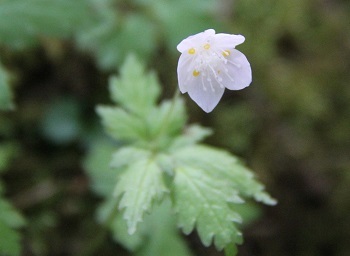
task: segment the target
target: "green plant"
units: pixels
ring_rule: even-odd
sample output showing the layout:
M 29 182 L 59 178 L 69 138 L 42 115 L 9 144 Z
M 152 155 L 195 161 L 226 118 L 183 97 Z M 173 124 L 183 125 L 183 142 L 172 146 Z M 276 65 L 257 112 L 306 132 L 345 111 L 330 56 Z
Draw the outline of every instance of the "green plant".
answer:
M 154 73 L 145 73 L 143 67 L 135 57 L 130 56 L 121 69 L 120 78 L 113 77 L 110 81 L 110 95 L 116 106 L 98 106 L 97 112 L 101 118 L 104 127 L 109 136 L 118 143 L 114 145 L 98 145 L 99 155 L 93 152 L 87 160 L 86 167 L 89 171 L 96 192 L 105 197 L 105 201 L 99 210 L 99 220 L 113 232 L 115 238 L 127 248 L 139 255 L 161 255 L 164 243 L 153 239 L 163 239 L 167 241 L 168 250 L 172 251 L 179 247 L 186 251 L 185 247 L 175 227 L 180 227 L 185 234 L 190 234 L 195 228 L 204 245 L 208 246 L 213 242 L 219 250 L 226 248 L 227 255 L 232 255 L 234 244 L 241 243 L 242 237 L 237 224 L 242 222 L 242 218 L 236 209 L 251 198 L 273 206 L 276 202 L 263 190 L 263 186 L 255 180 L 253 173 L 236 157 L 226 151 L 203 144 L 202 140 L 211 133 L 210 129 L 194 124 L 188 124 L 184 104 L 181 98 L 176 94 L 172 101 L 166 100 L 156 105 L 160 92 L 160 86 Z M 147 254 L 148 250 L 152 250 L 152 254 Z

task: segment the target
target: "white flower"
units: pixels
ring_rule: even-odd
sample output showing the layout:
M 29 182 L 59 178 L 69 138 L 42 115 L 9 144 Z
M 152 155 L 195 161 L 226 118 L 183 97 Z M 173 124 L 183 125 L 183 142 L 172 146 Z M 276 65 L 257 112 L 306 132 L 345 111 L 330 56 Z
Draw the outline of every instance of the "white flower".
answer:
M 216 34 L 214 29 L 209 29 L 205 31 L 182 40 L 177 47 L 178 51 L 181 52 L 177 68 L 179 87 L 182 93 L 188 92 L 189 96 L 207 113 L 211 112 L 220 100 L 224 92 L 225 87 L 231 90 L 239 90 L 249 86 L 252 80 L 251 68 L 249 63 L 244 54 L 234 48 L 244 42 L 245 38 L 241 35 L 233 35 L 220 33 Z

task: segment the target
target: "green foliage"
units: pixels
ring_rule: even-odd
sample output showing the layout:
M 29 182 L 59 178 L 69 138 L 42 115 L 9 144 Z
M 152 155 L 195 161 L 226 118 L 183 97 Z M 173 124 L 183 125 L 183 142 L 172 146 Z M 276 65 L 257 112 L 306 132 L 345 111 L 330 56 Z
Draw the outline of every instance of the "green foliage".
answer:
M 91 180 L 91 187 L 95 193 L 101 196 L 106 197 L 112 194 L 116 181 L 116 175 L 113 169 L 110 168 L 110 161 L 111 155 L 115 150 L 114 145 L 109 144 L 105 142 L 95 142 L 93 148 L 91 148 L 87 155 L 86 160 L 84 163 L 84 167 L 88 174 Z
M 41 123 L 44 135 L 49 139 L 58 144 L 64 144 L 72 141 L 78 137 L 82 130 L 80 122 L 79 109 L 79 104 L 72 99 L 68 99 L 59 99 L 51 103 L 47 110 L 45 111 L 44 116 Z
M 16 229 L 23 227 L 25 223 L 23 218 L 4 198 L 0 197 L 0 255 L 20 255 L 21 248 L 20 243 L 20 233 Z
M 111 230 L 114 238 L 134 254 L 163 255 L 188 255 L 171 241 L 178 241 L 182 249 L 187 247 L 177 229 L 181 219 L 183 230 L 191 228 L 188 211 L 174 212 L 192 202 L 193 196 L 178 200 L 186 195 L 178 188 L 215 190 L 224 179 L 220 170 L 227 160 L 239 169 L 237 159 L 222 151 L 213 153 L 212 147 L 198 145 L 212 132 L 200 125 L 187 125 L 183 101 L 163 101 L 156 107 L 162 95 L 168 95 L 176 84 L 176 44 L 189 35 L 211 28 L 221 32 L 245 35 L 246 42 L 238 47 L 245 53 L 253 69 L 253 84 L 240 92 L 226 92 L 215 113 L 208 115 L 191 108 L 190 119 L 211 126 L 216 133 L 207 142 L 249 158 L 249 163 L 269 185 L 281 203 L 271 211 L 263 211 L 251 196 L 259 198 L 261 187 L 242 170 L 234 172 L 254 188 L 248 191 L 236 179 L 230 184 L 242 189 L 236 197 L 246 201 L 240 204 L 228 201 L 226 195 L 217 202 L 218 193 L 212 193 L 203 199 L 221 206 L 243 219 L 243 225 L 263 213 L 258 221 L 243 232 L 249 241 L 239 247 L 243 254 L 254 255 L 259 247 L 259 255 L 322 255 L 326 253 L 334 255 L 350 255 L 349 231 L 350 227 L 350 157 L 350 94 L 349 1 L 285 0 L 218 0 L 0 0 L 0 58 L 3 65 L 0 69 L 0 109 L 7 112 L 0 114 L 0 174 L 2 179 L 0 200 L 6 207 L 12 198 L 26 214 L 27 226 L 22 230 L 1 222 L 0 233 L 1 255 L 19 254 L 19 240 L 23 238 L 23 253 L 33 255 L 125 255 L 104 235 L 106 231 L 91 218 L 98 202 L 96 197 L 105 199 L 99 210 L 99 220 Z M 117 199 L 112 195 L 121 177 L 126 177 L 129 163 L 136 163 L 140 159 L 150 159 L 160 172 L 166 190 L 160 199 L 154 195 L 149 211 L 142 212 L 142 222 L 138 222 L 136 232 L 129 236 L 127 223 L 118 207 L 123 194 Z M 110 138 L 99 141 L 98 123 L 91 111 L 95 104 L 106 100 L 104 85 L 106 69 L 120 72 L 121 76 L 111 78 L 110 88 L 115 87 L 117 106 L 100 107 L 101 111 L 122 112 L 104 116 Z M 141 73 L 138 61 L 132 63 L 136 69 L 127 68 L 129 74 L 122 91 L 118 89 L 126 76 L 120 68 L 121 63 L 131 50 L 150 67 L 155 68 L 166 85 L 164 94 L 153 92 L 159 89 L 154 75 Z M 198 213 L 194 227 L 205 241 L 210 238 L 204 231 L 216 230 L 211 219 L 206 226 L 196 224 L 208 217 L 211 204 Z M 87 143 L 92 143 L 85 166 L 94 195 L 88 191 L 85 175 L 80 167 L 81 157 L 85 156 Z M 213 237 L 213 243 L 221 243 L 230 237 L 241 239 L 226 231 Z M 200 246 L 191 236 L 188 240 L 198 255 L 218 253 L 200 253 Z M 224 248 L 227 255 L 235 254 L 236 246 L 229 244 Z M 209 168 L 218 173 L 208 185 L 207 175 L 213 178 Z M 244 228 L 237 222 L 230 222 L 238 231 Z M 191 183 L 185 178 L 203 174 Z M 233 192 L 232 187 L 224 185 L 220 189 Z M 8 213 L 15 210 L 11 207 L 0 211 Z M 197 156 L 185 156 L 198 149 Z M 18 161 L 11 161 L 19 151 Z M 198 159 L 207 163 L 198 166 Z
M 97 57 L 98 62 L 102 68 L 115 68 L 121 61 L 125 57 L 125 53 L 131 50 L 143 57 L 149 57 L 156 47 L 156 42 L 155 25 L 142 14 L 125 14 L 123 11 L 116 8 L 116 1 L 106 0 L 108 1 L 92 1 L 93 11 L 91 21 L 78 35 L 77 41 L 81 48 L 91 50 Z M 142 37 L 142 40 L 137 39 Z
M 70 36 L 82 26 L 88 19 L 88 0 L 53 0 L 2 0 L 0 3 L 0 42 L 14 48 L 21 48 L 33 45 L 42 37 L 66 38 Z
M 22 227 L 26 224 L 23 218 L 9 202 L 4 198 L 2 194 L 4 189 L 0 179 L 0 255 L 8 255 L 13 256 L 20 255 L 21 247 L 20 241 L 21 237 L 17 229 Z M 0 173 L 5 172 L 8 166 L 16 151 L 16 147 L 12 144 L 0 144 Z
M 6 72 L 0 64 L 0 110 L 8 110 L 13 109 L 14 105 L 12 99 L 13 98 L 9 83 L 8 82 L 8 76 Z
M 20 49 L 36 45 L 41 39 L 50 38 L 64 39 L 74 38 L 81 49 L 89 51 L 96 56 L 98 64 L 104 69 L 113 69 L 125 59 L 127 53 L 131 51 L 144 59 L 148 59 L 155 54 L 162 44 L 167 45 L 170 51 L 175 52 L 175 46 L 185 37 L 205 29 L 209 26 L 220 27 L 214 19 L 215 10 L 212 6 L 217 6 L 216 1 L 212 0 L 201 1 L 197 0 L 189 2 L 184 0 L 174 2 L 166 0 L 157 1 L 151 0 L 146 1 L 134 0 L 128 1 L 106 0 L 30 0 L 1 0 L 0 5 L 0 43 L 15 49 Z
M 154 205 L 151 213 L 145 216 L 143 222 L 139 224 L 137 231 L 134 234 L 130 235 L 128 231 L 128 227 L 121 213 L 116 213 L 117 201 L 113 198 L 109 198 L 99 209 L 98 218 L 101 223 L 109 223 L 109 226 L 113 234 L 114 238 L 137 256 L 160 255 L 179 256 L 190 256 L 192 255 L 186 245 L 179 233 L 176 224 L 176 217 L 171 209 L 171 205 L 169 200 L 164 200 L 160 205 Z
M 179 226 L 183 229 L 185 233 L 190 233 L 196 225 L 199 234 L 202 240 L 205 245 L 210 245 L 215 235 L 215 244 L 220 250 L 232 241 L 238 243 L 241 241 L 240 234 L 233 222 L 241 223 L 241 218 L 234 210 L 234 204 L 240 204 L 244 202 L 243 197 L 253 197 L 257 200 L 272 205 L 276 202 L 268 196 L 263 190 L 262 185 L 254 180 L 251 172 L 240 164 L 236 158 L 224 151 L 205 146 L 198 146 L 196 145 L 178 150 L 173 155 L 176 166 L 174 182 L 175 192 L 175 204 L 179 217 Z
M 128 233 L 133 234 L 136 230 L 137 223 L 142 221 L 144 213 L 151 210 L 152 203 L 156 199 L 161 199 L 167 190 L 163 180 L 162 171 L 154 160 L 152 155 L 150 157 L 142 159 L 142 158 L 133 163 L 129 163 L 123 174 L 120 175 L 114 194 L 117 197 L 121 197 L 119 205 L 119 209 L 125 209 L 124 213 L 124 217 L 128 225 Z
M 16 154 L 18 150 L 18 148 L 12 143 L 1 143 L 0 146 L 0 174 L 3 172 L 5 172 L 11 161 Z
M 181 1 L 156 0 L 141 0 L 121 1 L 105 0 L 103 1 L 92 1 L 93 11 L 91 20 L 77 36 L 78 45 L 82 48 L 90 50 L 97 58 L 98 62 L 102 68 L 107 69 L 115 68 L 119 64 L 125 59 L 127 53 L 131 51 L 143 59 L 147 59 L 156 53 L 160 46 L 165 43 L 170 51 L 176 51 L 176 46 L 181 40 L 195 31 L 198 32 L 203 30 L 210 26 L 219 26 L 213 18 L 215 11 L 212 6 L 217 6 L 216 1 L 211 0 L 201 1 L 197 0 L 193 1 L 179 0 Z
M 148 114 L 152 108 L 155 104 L 159 96 L 160 92 L 160 88 L 159 88 L 156 75 L 154 73 L 150 73 L 145 76 L 142 65 L 136 61 L 129 61 L 120 69 L 121 78 L 113 77 L 110 81 L 110 90 L 112 99 L 115 103 L 119 103 L 123 108 L 135 114 L 140 116 Z
M 166 201 L 170 198 L 170 205 L 176 215 L 177 226 L 182 228 L 185 234 L 189 234 L 195 227 L 204 245 L 211 245 L 213 238 L 216 247 L 220 250 L 232 243 L 241 243 L 241 234 L 235 222 L 241 223 L 242 219 L 235 207 L 243 204 L 246 198 L 252 198 L 263 203 L 272 205 L 276 202 L 263 191 L 263 186 L 255 180 L 252 172 L 242 165 L 238 159 L 227 152 L 197 143 L 210 134 L 210 130 L 194 125 L 186 127 L 186 115 L 183 103 L 176 95 L 172 102 L 165 101 L 156 106 L 156 101 L 159 94 L 160 87 L 153 73 L 145 74 L 143 67 L 135 57 L 130 56 L 126 61 L 122 69 L 120 78 L 112 78 L 110 85 L 110 91 L 113 101 L 120 105 L 116 107 L 98 106 L 97 111 L 108 134 L 121 143 L 111 157 L 110 166 L 113 171 L 109 170 L 105 174 L 112 175 L 110 179 L 118 178 L 115 184 L 114 197 L 108 196 L 105 205 L 102 209 L 102 218 L 109 227 L 117 234 L 121 224 L 126 222 L 126 229 L 130 235 L 134 236 L 130 241 L 123 236 L 116 235 L 118 240 L 128 248 L 134 249 L 139 244 L 148 247 L 151 252 L 161 249 L 150 243 L 145 244 L 144 238 L 138 232 L 142 232 L 142 225 L 147 225 L 147 218 L 153 218 L 154 210 L 160 202 Z M 106 171 L 106 163 L 100 167 L 96 164 L 90 164 L 94 161 L 88 158 L 90 173 Z M 155 229 L 152 233 L 157 240 L 164 237 L 156 232 L 164 231 Z M 116 209 L 123 211 L 124 222 L 121 223 L 121 214 Z M 102 158 L 106 161 L 107 157 L 105 153 Z M 94 173 L 92 178 L 98 177 Z

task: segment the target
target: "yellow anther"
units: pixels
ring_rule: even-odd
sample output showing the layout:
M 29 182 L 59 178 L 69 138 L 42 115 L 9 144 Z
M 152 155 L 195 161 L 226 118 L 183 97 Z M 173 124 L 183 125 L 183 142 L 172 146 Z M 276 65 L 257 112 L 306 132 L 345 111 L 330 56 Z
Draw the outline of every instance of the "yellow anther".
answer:
M 190 48 L 188 51 L 189 54 L 195 54 L 195 52 L 196 52 L 194 48 Z
M 196 70 L 193 71 L 193 76 L 195 77 L 199 76 L 200 72 Z
M 222 53 L 223 56 L 226 57 L 230 55 L 232 53 L 228 50 L 224 50 Z
M 204 49 L 208 50 L 210 48 L 210 44 L 208 43 L 204 45 Z

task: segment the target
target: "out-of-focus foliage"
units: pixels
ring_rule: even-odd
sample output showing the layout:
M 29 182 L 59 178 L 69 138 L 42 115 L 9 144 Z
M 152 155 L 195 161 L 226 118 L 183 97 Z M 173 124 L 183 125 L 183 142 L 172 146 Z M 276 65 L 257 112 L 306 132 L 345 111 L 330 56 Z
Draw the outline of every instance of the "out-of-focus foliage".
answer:
M 21 246 L 20 242 L 21 236 L 17 229 L 23 227 L 25 223 L 24 219 L 10 203 L 5 199 L 3 195 L 5 191 L 4 186 L 0 178 L 0 255 L 20 255 L 21 250 Z M 4 173 L 9 165 L 13 157 L 16 153 L 16 147 L 12 144 L 0 144 L 0 175 Z
M 178 42 L 195 31 L 201 31 L 207 28 L 206 24 L 221 27 L 214 18 L 219 8 L 213 8 L 218 1 L 210 0 L 201 1 L 197 0 L 191 1 L 181 0 L 176 2 L 167 0 L 140 0 L 121 1 L 115 0 L 77 0 L 73 1 L 67 0 L 2 0 L 0 4 L 0 43 L 16 49 L 36 45 L 40 39 L 50 38 L 63 39 L 71 37 L 76 38 L 79 47 L 88 50 L 95 55 L 100 66 L 105 69 L 115 69 L 126 56 L 127 52 L 133 52 L 142 58 L 149 59 L 158 50 L 166 45 L 173 53 Z
M 170 51 L 175 52 L 178 42 L 195 31 L 201 31 L 207 28 L 206 24 L 211 24 L 211 26 L 219 26 L 217 21 L 214 18 L 215 13 L 218 9 L 215 4 L 222 1 L 207 0 L 203 1 L 197 0 L 190 1 L 184 0 L 175 1 L 163 0 L 131 0 L 127 1 L 99 0 L 91 0 L 93 18 L 83 31 L 78 34 L 78 43 L 83 48 L 91 50 L 93 54 L 97 55 L 97 60 L 102 68 L 113 69 L 124 60 L 128 52 L 132 52 L 144 59 L 148 59 L 166 46 Z
M 16 210 L 4 197 L 5 188 L 3 184 L 0 178 L 0 255 L 8 255 L 13 256 L 20 255 L 21 250 L 21 246 L 20 241 L 21 236 L 17 229 L 23 227 L 25 223 L 23 218 Z M 12 95 L 8 82 L 8 76 L 0 65 L 0 110 L 8 110 L 13 108 Z M 7 169 L 16 154 L 17 148 L 13 143 L 7 142 L 0 142 L 0 175 L 2 175 Z M 4 131 L 1 129 L 0 134 L 2 135 Z M 2 120 L 3 124 L 7 122 Z
M 55 102 L 51 103 L 45 113 L 42 120 L 43 134 L 49 139 L 59 144 L 64 144 L 76 140 L 79 136 L 82 131 L 80 116 L 80 110 L 79 106 L 77 102 L 71 99 L 63 98 L 65 99 L 59 99 Z
M 8 78 L 8 76 L 6 72 L 0 64 L 0 110 L 8 110 L 13 108 L 13 103 L 12 98 L 13 98 L 9 83 Z
M 1 255 L 20 255 L 21 247 L 20 238 L 20 233 L 16 229 L 24 226 L 24 220 L 22 216 L 18 213 L 14 207 L 9 204 L 10 203 L 0 196 L 0 251 Z
M 74 32 L 78 31 L 82 24 L 85 24 L 86 20 L 89 19 L 88 12 L 88 0 L 28 0 L 2 0 L 0 3 L 0 43 L 5 44 L 13 48 L 22 48 L 30 46 L 38 42 L 41 37 L 53 37 L 61 39 L 71 36 Z

